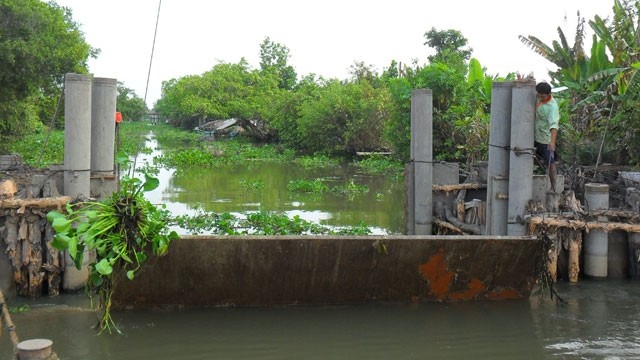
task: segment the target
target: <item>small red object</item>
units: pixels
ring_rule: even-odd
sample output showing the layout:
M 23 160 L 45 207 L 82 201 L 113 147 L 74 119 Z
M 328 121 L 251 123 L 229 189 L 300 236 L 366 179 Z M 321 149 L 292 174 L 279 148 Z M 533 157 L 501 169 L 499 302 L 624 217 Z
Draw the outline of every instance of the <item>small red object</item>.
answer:
M 120 124 L 122 121 L 122 116 L 121 112 L 116 112 L 115 115 L 115 120 L 117 124 Z

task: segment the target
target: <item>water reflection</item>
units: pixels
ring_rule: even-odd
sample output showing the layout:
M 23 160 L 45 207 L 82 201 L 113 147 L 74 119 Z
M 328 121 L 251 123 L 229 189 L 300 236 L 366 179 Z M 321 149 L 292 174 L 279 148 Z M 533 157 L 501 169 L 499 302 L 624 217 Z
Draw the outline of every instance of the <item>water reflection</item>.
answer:
M 538 336 L 545 338 L 546 349 L 564 359 L 640 359 L 640 305 L 636 301 L 640 293 L 640 283 L 628 281 L 606 280 L 608 281 L 584 281 L 575 286 L 564 284 L 559 288 L 568 302 L 566 306 L 559 306 L 547 299 L 531 298 L 532 313 Z
M 146 195 L 149 200 L 157 204 L 164 203 L 171 212 L 176 215 L 188 214 L 193 215 L 198 208 L 219 213 L 228 212 L 237 216 L 242 213 L 264 210 L 280 212 L 292 217 L 296 215 L 305 220 L 327 226 L 343 227 L 348 226 L 356 226 L 363 222 L 373 229 L 375 234 L 401 234 L 404 228 L 404 192 L 402 182 L 383 175 L 366 175 L 349 165 L 309 170 L 295 163 L 245 162 L 222 168 L 201 168 L 176 170 L 172 169 L 160 169 L 158 176 L 160 180 L 160 187 Z M 344 185 L 353 179 L 357 184 L 367 186 L 370 191 L 352 199 L 332 194 L 315 195 L 294 193 L 286 189 L 291 180 L 311 180 L 319 178 L 324 179 L 330 187 Z M 140 154 L 137 160 L 138 165 L 152 164 L 154 157 L 162 154 L 155 139 L 151 135 L 147 141 L 148 148 L 155 149 L 149 154 Z M 244 184 L 258 182 L 264 186 L 254 189 Z
M 554 359 L 640 359 L 640 304 L 636 303 L 640 295 L 640 284 L 623 281 L 592 282 L 583 280 L 577 287 L 560 283 L 559 292 L 569 303 L 561 307 L 547 297 L 533 297 L 527 301 L 436 303 L 405 305 L 364 305 L 320 307 L 222 308 L 176 311 L 127 311 L 113 313 L 125 335 L 97 335 L 90 328 L 98 318 L 88 310 L 89 303 L 83 295 L 69 295 L 51 299 L 19 300 L 31 304 L 32 310 L 12 316 L 20 339 L 47 338 L 54 342 L 54 350 L 64 359 L 238 359 Z M 0 359 L 10 357 L 10 342 L 4 335 L 0 340 Z

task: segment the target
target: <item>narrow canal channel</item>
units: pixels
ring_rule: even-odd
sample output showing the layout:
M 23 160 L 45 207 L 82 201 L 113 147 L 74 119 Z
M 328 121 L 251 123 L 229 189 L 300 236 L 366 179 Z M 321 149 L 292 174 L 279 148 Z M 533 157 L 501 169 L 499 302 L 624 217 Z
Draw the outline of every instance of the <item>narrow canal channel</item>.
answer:
M 534 296 L 527 300 L 496 302 L 436 303 L 409 305 L 366 305 L 331 307 L 221 308 L 177 311 L 126 311 L 114 313 L 124 335 L 98 335 L 90 328 L 97 320 L 84 294 L 19 301 L 30 305 L 30 311 L 11 315 L 20 339 L 46 338 L 53 341 L 55 351 L 62 360 L 210 359 L 346 359 L 490 359 L 494 360 L 531 359 L 640 359 L 640 283 L 624 281 L 583 281 L 575 287 L 560 283 L 558 291 L 567 301 L 567 305 L 558 305 L 548 297 Z M 8 336 L 0 336 L 0 359 L 11 359 L 11 345 Z
M 542 298 L 534 294 L 530 299 L 510 301 L 372 305 L 368 304 L 337 306 L 299 306 L 256 308 L 226 307 L 172 311 L 150 310 L 115 311 L 113 315 L 123 334 L 98 334 L 92 327 L 98 320 L 85 294 L 33 299 L 13 298 L 8 305 L 14 309 L 23 309 L 11 315 L 20 340 L 43 338 L 53 340 L 53 350 L 64 360 L 203 359 L 394 359 L 640 359 L 640 283 L 620 280 L 595 281 L 583 280 L 578 285 L 558 284 L 557 290 L 567 303 L 561 306 L 547 295 Z M 148 195 L 152 202 L 166 204 L 175 213 L 188 213 L 201 206 L 210 211 L 241 213 L 265 208 L 299 215 L 308 220 L 339 226 L 353 225 L 362 220 L 376 227 L 381 233 L 402 232 L 403 196 L 401 183 L 387 183 L 388 179 L 362 176 L 362 182 L 370 184 L 374 195 L 360 203 L 338 198 L 328 201 L 291 196 L 282 186 L 291 179 L 309 175 L 287 166 L 271 173 L 258 167 L 246 169 L 232 168 L 211 176 L 205 172 L 179 173 L 164 169 L 160 171 L 161 188 Z M 244 179 L 260 179 L 269 184 L 263 192 L 254 193 L 237 185 Z M 11 343 L 7 333 L 0 334 L 0 359 L 11 359 Z M 342 181 L 355 174 L 334 169 L 318 176 Z M 137 160 L 146 162 L 158 154 L 158 149 L 148 157 Z
M 404 184 L 402 180 L 388 174 L 366 174 L 355 166 L 348 164 L 308 169 L 294 162 L 250 161 L 223 167 L 210 168 L 160 169 L 158 176 L 160 180 L 159 188 L 145 195 L 154 204 L 165 204 L 174 215 L 193 214 L 199 209 L 221 213 L 228 212 L 235 215 L 262 210 L 286 214 L 289 218 L 296 216 L 311 222 L 330 227 L 346 227 L 366 224 L 374 234 L 400 234 L 404 232 Z M 327 192 L 319 193 L 303 193 L 291 191 L 288 186 L 291 181 L 320 179 L 330 188 L 346 186 L 352 182 L 368 190 L 364 192 L 348 195 Z M 140 154 L 136 160 L 137 165 L 153 164 L 153 158 L 163 154 L 152 134 L 145 145 L 154 151 L 148 154 Z

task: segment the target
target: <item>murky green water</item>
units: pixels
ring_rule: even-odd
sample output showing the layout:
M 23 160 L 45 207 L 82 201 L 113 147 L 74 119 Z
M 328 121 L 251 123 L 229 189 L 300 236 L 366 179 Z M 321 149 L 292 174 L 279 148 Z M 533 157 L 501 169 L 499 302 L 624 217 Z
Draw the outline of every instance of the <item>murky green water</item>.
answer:
M 134 311 L 116 312 L 115 316 L 123 331 L 123 335 L 97 335 L 90 327 L 96 319 L 83 295 L 65 296 L 34 301 L 20 300 L 31 304 L 31 311 L 12 315 L 20 339 L 46 338 L 54 341 L 54 351 L 63 359 L 101 360 L 106 359 L 360 359 L 640 359 L 640 283 L 625 281 L 583 281 L 576 286 L 560 284 L 559 292 L 569 303 L 560 307 L 546 297 L 519 301 L 466 303 L 438 303 L 393 306 L 369 305 L 334 307 L 221 308 L 172 312 L 154 311 Z M 3 334 L 0 338 L 0 358 L 9 359 L 11 354 L 9 337 Z
M 97 335 L 91 327 L 97 320 L 84 294 L 32 300 L 11 298 L 8 306 L 30 305 L 30 311 L 11 315 L 20 340 L 45 338 L 53 341 L 55 351 L 61 359 L 75 360 L 132 359 L 382 359 L 640 359 L 640 282 L 622 281 L 582 281 L 576 286 L 560 283 L 557 289 L 569 303 L 561 307 L 548 298 L 533 297 L 523 301 L 443 303 L 386 306 L 365 304 L 356 306 L 322 307 L 222 308 L 175 311 L 122 311 L 113 313 L 123 335 Z M 308 220 L 339 226 L 353 225 L 361 221 L 376 226 L 379 232 L 403 232 L 403 192 L 401 184 L 381 176 L 364 176 L 347 167 L 310 173 L 291 164 L 265 164 L 257 163 L 218 171 L 197 171 L 175 174 L 170 170 L 161 170 L 162 187 L 148 195 L 154 203 L 166 203 L 175 213 L 188 213 L 198 206 L 217 212 L 243 212 L 264 209 L 297 214 Z M 361 198 L 352 200 L 331 196 L 321 198 L 292 194 L 285 189 L 289 179 L 328 178 L 337 183 L 353 178 L 371 188 L 370 192 Z M 11 341 L 4 330 L 0 338 L 0 359 L 11 359 Z M 249 190 L 241 186 L 241 180 L 261 180 L 267 185 L 260 191 Z
M 161 182 L 161 187 L 145 195 L 154 203 L 165 203 L 174 214 L 193 213 L 196 208 L 200 207 L 208 211 L 238 213 L 254 212 L 262 210 L 284 213 L 291 217 L 297 215 L 306 220 L 323 225 L 341 227 L 356 226 L 362 222 L 372 228 L 375 234 L 399 234 L 404 232 L 404 186 L 403 181 L 387 175 L 368 175 L 349 165 L 310 169 L 306 169 L 295 163 L 249 161 L 224 168 L 201 169 L 161 170 L 158 176 Z M 301 180 L 313 180 L 322 178 L 330 188 L 344 186 L 350 181 L 368 188 L 368 192 L 351 197 L 335 195 L 330 193 L 318 194 L 303 194 L 290 191 L 286 188 L 290 181 Z M 151 163 L 154 156 L 161 154 L 154 139 L 147 141 L 147 147 L 155 149 L 153 153 L 139 156 L 137 160 L 138 164 Z M 262 187 L 253 189 L 249 184 L 259 182 Z

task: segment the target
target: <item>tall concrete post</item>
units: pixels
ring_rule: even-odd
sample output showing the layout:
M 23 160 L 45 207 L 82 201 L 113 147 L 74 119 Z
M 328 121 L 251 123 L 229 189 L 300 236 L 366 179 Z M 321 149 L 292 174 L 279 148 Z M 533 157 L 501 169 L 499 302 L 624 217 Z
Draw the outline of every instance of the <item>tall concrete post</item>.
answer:
M 116 79 L 108 78 L 94 78 L 92 85 L 92 93 L 91 104 L 92 108 L 91 117 L 91 172 L 95 175 L 113 175 L 114 171 L 115 126 L 115 118 L 117 93 L 116 89 L 117 83 Z
M 412 93 L 411 106 L 411 160 L 413 164 L 413 183 L 414 197 L 413 201 L 414 209 L 414 227 L 415 235 L 432 235 L 433 209 L 433 179 L 432 175 L 433 167 L 433 154 L 432 145 L 433 121 L 432 114 L 433 108 L 432 91 L 428 89 L 417 89 Z
M 64 195 L 75 197 L 80 194 L 89 197 L 90 193 L 91 140 L 91 89 L 92 85 L 91 76 L 69 73 L 65 75 L 65 108 L 64 157 Z
M 535 102 L 536 96 L 534 80 L 514 81 L 512 92 L 511 131 L 510 141 L 511 147 L 509 169 L 507 235 L 514 236 L 525 236 L 527 228 L 524 219 L 527 203 L 532 197 L 534 140 Z
M 600 229 L 592 229 L 586 234 L 584 246 L 584 271 L 585 275 L 597 278 L 605 278 L 608 274 L 608 233 Z M 609 188 L 608 184 L 590 183 L 584 184 L 586 206 L 589 211 L 606 210 L 609 208 Z M 607 217 L 598 217 L 597 221 L 608 221 Z
M 486 235 L 507 235 L 508 194 L 509 188 L 509 172 L 511 124 L 512 100 L 513 82 L 494 82 L 492 87 L 491 108 L 491 118 L 488 155 L 487 198 L 486 227 Z

